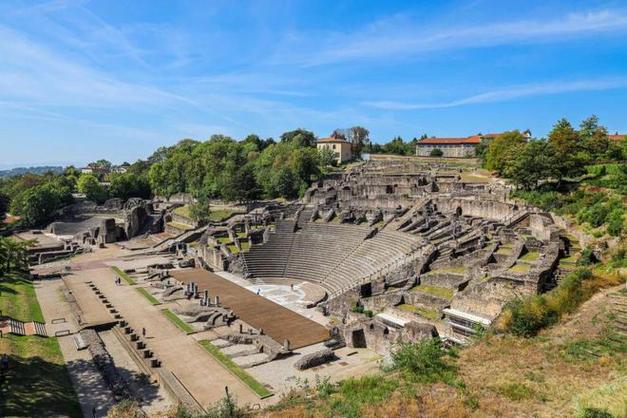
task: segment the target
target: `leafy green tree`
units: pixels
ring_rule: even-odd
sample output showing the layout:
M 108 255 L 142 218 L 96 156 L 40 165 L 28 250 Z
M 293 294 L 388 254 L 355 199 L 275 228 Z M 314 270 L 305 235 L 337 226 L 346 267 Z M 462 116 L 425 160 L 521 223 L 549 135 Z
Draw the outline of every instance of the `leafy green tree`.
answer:
M 324 147 L 319 150 L 319 157 L 320 165 L 323 167 L 331 166 L 335 166 L 337 162 L 337 160 L 335 156 L 335 152 L 330 148 L 328 147 Z
M 26 269 L 28 266 L 28 248 L 34 244 L 34 241 L 25 241 L 14 239 L 10 237 L 0 237 L 0 274 L 5 274 L 13 271 Z
M 148 181 L 145 177 L 128 172 L 128 173 L 113 175 L 109 189 L 109 196 L 126 200 L 132 197 L 138 197 L 146 199 L 150 197 L 151 193 L 150 185 Z
M 210 219 L 210 197 L 204 193 L 200 193 L 196 198 L 196 202 L 190 205 L 190 214 L 191 218 L 201 223 L 207 223 Z
M 579 131 L 578 133 L 584 149 L 587 152 L 594 158 L 596 159 L 604 156 L 608 149 L 609 143 L 608 133 L 606 128 L 598 124 L 598 117 L 593 115 L 581 122 Z
M 548 137 L 550 142 L 555 150 L 557 161 L 559 164 L 560 179 L 563 177 L 574 177 L 583 174 L 586 161 L 589 157 L 589 155 L 582 154 L 583 148 L 578 134 L 567 119 L 560 119 L 554 126 Z
M 65 187 L 60 187 L 52 183 L 47 183 L 30 188 L 21 193 L 12 200 L 11 205 L 11 212 L 20 216 L 25 224 L 31 226 L 39 225 L 50 220 L 54 212 L 66 204 L 70 203 L 72 199 L 71 193 L 69 189 Z
M 505 171 L 513 162 L 525 146 L 526 142 L 524 135 L 517 130 L 503 133 L 491 142 L 486 153 L 486 168 L 497 171 L 501 176 Z
M 362 153 L 364 148 L 370 141 L 369 134 L 370 134 L 369 130 L 363 127 L 359 126 L 355 126 L 350 129 L 350 139 L 352 151 L 355 156 L 360 157 Z
M 260 197 L 260 188 L 255 177 L 254 168 L 252 164 L 247 164 L 236 172 L 230 179 L 231 183 L 223 192 L 223 197 L 229 201 L 246 202 L 255 200 Z
M 91 174 L 82 174 L 79 178 L 77 184 L 77 188 L 79 192 L 85 194 L 86 198 L 93 201 L 98 203 L 102 203 L 106 199 L 107 195 L 106 191 L 95 176 Z
M 286 132 L 282 134 L 280 138 L 282 142 L 295 142 L 302 146 L 311 147 L 315 146 L 317 140 L 313 132 L 300 128 L 295 130 Z
M 435 148 L 430 152 L 430 156 L 433 157 L 441 157 L 443 156 L 443 152 L 442 150 L 438 148 Z
M 522 148 L 513 161 L 512 161 L 505 167 L 504 172 L 505 176 L 512 179 L 516 184 L 526 190 L 534 189 L 538 186 L 540 181 L 554 178 L 558 175 L 556 158 L 555 153 L 551 144 L 545 141 L 532 141 Z

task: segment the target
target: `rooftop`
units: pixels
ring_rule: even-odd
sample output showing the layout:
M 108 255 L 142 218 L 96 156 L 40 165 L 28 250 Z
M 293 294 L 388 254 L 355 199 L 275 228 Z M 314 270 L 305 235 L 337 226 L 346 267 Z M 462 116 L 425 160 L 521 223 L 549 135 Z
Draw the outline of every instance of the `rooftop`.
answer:
M 317 141 L 317 143 L 349 143 L 349 142 L 343 139 L 339 138 L 327 137 L 329 138 L 322 138 Z

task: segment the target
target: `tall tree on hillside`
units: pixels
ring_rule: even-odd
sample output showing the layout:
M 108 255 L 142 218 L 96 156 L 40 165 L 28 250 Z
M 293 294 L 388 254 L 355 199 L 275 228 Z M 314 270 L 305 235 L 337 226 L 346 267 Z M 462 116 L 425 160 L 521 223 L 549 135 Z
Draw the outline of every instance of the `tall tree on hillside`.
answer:
M 557 177 L 559 174 L 556 162 L 555 152 L 552 145 L 546 141 L 535 140 L 530 142 L 520 151 L 512 162 L 505 167 L 504 172 L 505 176 L 512 179 L 512 181 L 525 190 L 530 190 L 535 189 L 539 185 L 541 181 Z
M 490 170 L 495 170 L 501 175 L 505 173 L 506 168 L 512 164 L 516 157 L 522 150 L 526 143 L 525 137 L 517 130 L 513 131 L 505 132 L 492 141 L 488 147 L 486 155 L 486 167 Z
M 548 137 L 549 141 L 555 150 L 557 163 L 559 164 L 560 177 L 572 177 L 581 174 L 584 170 L 584 163 L 585 157 L 580 154 L 582 150 L 582 143 L 578 134 L 567 119 L 562 118 L 555 124 Z
M 312 147 L 316 145 L 316 138 L 313 132 L 300 128 L 295 130 L 286 132 L 282 134 L 280 138 L 282 142 L 295 142 L 303 146 L 312 146 Z
M 369 134 L 369 130 L 363 127 L 359 126 L 355 126 L 350 129 L 350 141 L 352 145 L 351 147 L 354 155 L 361 156 L 364 147 L 368 145 L 370 141 Z
M 582 142 L 582 145 L 585 152 L 589 153 L 592 158 L 598 158 L 602 156 L 607 152 L 609 145 L 608 133 L 606 128 L 598 124 L 598 116 L 593 115 L 581 122 L 579 132 L 579 136 Z
M 94 175 L 90 174 L 82 174 L 79 178 L 77 184 L 77 188 L 79 192 L 85 194 L 87 199 L 99 203 L 101 203 L 106 200 L 107 195 L 105 190 L 98 180 Z

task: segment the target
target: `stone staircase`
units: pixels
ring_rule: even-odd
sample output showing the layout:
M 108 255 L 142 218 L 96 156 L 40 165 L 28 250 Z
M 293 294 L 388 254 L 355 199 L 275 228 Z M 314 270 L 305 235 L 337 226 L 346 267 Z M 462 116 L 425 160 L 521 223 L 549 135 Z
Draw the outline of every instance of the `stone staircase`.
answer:
M 610 302 L 610 310 L 614 316 L 614 323 L 616 329 L 622 336 L 627 337 L 627 288 L 613 293 L 609 294 Z
M 20 336 L 31 336 L 35 335 L 43 337 L 47 337 L 48 335 L 44 323 L 35 321 L 25 322 L 8 317 L 0 318 L 0 331 L 4 334 L 12 334 Z

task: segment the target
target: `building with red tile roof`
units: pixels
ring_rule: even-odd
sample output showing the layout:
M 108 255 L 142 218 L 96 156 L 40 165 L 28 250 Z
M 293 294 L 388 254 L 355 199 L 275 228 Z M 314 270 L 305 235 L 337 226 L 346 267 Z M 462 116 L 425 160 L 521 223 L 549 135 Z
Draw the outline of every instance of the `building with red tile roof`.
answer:
M 485 139 L 493 139 L 499 136 L 501 133 L 489 133 L 487 134 L 478 134 L 466 137 L 436 137 L 424 138 L 418 141 L 416 152 L 416 156 L 430 156 L 433 150 L 438 149 L 442 151 L 444 157 L 475 157 L 475 147 Z

